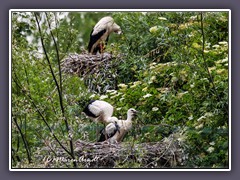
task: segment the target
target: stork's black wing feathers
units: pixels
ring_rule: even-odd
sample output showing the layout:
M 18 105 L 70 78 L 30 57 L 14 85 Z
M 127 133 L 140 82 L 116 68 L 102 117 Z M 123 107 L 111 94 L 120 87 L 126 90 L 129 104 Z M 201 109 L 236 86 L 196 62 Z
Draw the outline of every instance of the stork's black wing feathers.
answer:
M 110 133 L 112 134 L 107 134 L 105 130 L 105 128 L 103 128 L 100 132 L 101 134 L 99 139 L 98 142 L 102 142 L 112 137 L 118 132 L 120 132 L 120 128 L 118 124 L 117 123 L 116 121 L 115 123 L 115 127 L 116 127 L 114 131 L 115 132 Z
M 91 31 L 89 44 L 88 45 L 88 51 L 90 54 L 93 45 L 97 42 L 106 31 L 106 29 L 105 29 L 101 31 L 95 35 L 92 35 L 93 31 L 94 30 Z M 100 47 L 99 46 L 95 46 L 97 47 L 93 50 L 93 54 L 96 54 L 98 50 L 99 51 L 100 51 Z
M 107 36 L 107 38 L 105 42 L 105 44 L 106 46 L 109 39 L 109 36 Z
M 89 105 L 93 103 L 95 100 L 91 100 L 86 106 L 83 110 L 83 111 L 86 115 L 90 117 L 96 118 L 98 117 L 89 110 Z
M 106 140 L 107 138 L 106 131 L 105 133 L 105 128 L 103 128 L 100 132 L 101 134 L 99 139 L 98 142 L 102 142 Z

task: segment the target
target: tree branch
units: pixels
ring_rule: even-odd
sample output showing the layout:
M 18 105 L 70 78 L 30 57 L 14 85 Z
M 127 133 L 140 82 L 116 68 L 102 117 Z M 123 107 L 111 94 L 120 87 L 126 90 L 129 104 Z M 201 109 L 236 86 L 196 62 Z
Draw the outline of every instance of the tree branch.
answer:
M 14 122 L 15 123 L 18 130 L 20 134 L 24 144 L 24 146 L 26 150 L 28 161 L 30 164 L 32 161 L 32 160 L 29 149 L 28 145 L 23 133 L 22 132 L 22 131 L 18 123 L 17 124 L 17 120 L 13 115 L 12 118 Z
M 34 107 L 42 119 L 45 124 L 46 125 L 53 136 L 54 138 L 61 147 L 72 157 L 71 154 L 58 139 L 51 128 L 47 122 L 47 121 L 42 113 L 37 106 L 29 93 L 28 93 L 24 90 L 23 90 L 22 86 L 18 83 L 16 79 L 13 76 L 13 80 L 18 87 L 24 91 L 22 93 L 29 99 L 31 103 Z
M 49 27 L 52 39 L 53 39 L 57 55 L 60 79 L 60 87 L 59 85 L 56 78 L 52 68 L 50 60 L 48 56 L 47 51 L 44 44 L 42 33 L 38 18 L 36 13 L 34 13 L 38 28 L 40 36 L 41 42 L 45 56 L 53 78 L 58 92 L 60 105 L 62 113 L 66 127 L 69 139 L 71 152 L 71 155 L 74 160 L 75 156 L 74 158 L 74 152 L 72 138 L 70 135 L 70 130 L 67 119 L 66 119 L 64 111 L 62 95 L 62 91 L 61 89 L 62 83 L 60 62 L 58 50 L 57 44 L 52 32 L 51 27 L 50 29 L 50 24 L 46 15 L 46 17 Z M 75 168 L 76 166 L 77 168 L 76 162 L 73 162 Z

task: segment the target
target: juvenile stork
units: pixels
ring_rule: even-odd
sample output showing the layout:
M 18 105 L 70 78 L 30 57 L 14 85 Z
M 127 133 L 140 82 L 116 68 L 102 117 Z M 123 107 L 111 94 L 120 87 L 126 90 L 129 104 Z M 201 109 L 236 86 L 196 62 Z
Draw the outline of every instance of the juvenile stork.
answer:
M 104 141 L 108 139 L 112 143 L 118 142 L 118 143 L 122 141 L 127 132 L 132 128 L 132 120 L 134 116 L 135 116 L 137 112 L 135 109 L 131 108 L 130 108 L 127 113 L 127 119 L 125 120 L 119 120 L 116 118 L 114 118 L 114 122 L 109 123 L 101 132 L 101 135 L 99 140 L 97 141 L 100 142 Z
M 89 53 L 94 55 L 98 52 L 102 54 L 109 37 L 109 35 L 113 32 L 119 34 L 123 33 L 122 32 L 120 26 L 117 25 L 114 21 L 112 17 L 108 16 L 106 16 L 99 20 L 100 21 L 96 24 L 91 32 L 90 36 L 90 40 L 88 45 L 88 49 Z

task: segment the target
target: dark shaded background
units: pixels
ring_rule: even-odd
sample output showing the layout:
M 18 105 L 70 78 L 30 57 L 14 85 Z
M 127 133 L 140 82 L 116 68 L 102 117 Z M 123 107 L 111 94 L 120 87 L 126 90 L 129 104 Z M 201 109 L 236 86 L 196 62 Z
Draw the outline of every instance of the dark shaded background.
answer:
M 239 18 L 240 14 L 239 8 L 240 6 L 240 1 L 236 0 L 229 1 L 225 0 L 202 0 L 198 1 L 184 0 L 170 0 L 162 2 L 155 0 L 123 0 L 119 1 L 101 0 L 90 0 L 86 1 L 74 0 L 61 1 L 57 0 L 43 0 L 39 1 L 25 0 L 9 0 L 4 2 L 0 0 L 0 63 L 0 123 L 0 178 L 3 179 L 16 179 L 21 180 L 34 179 L 34 180 L 51 178 L 60 180 L 67 179 L 84 179 L 88 180 L 93 179 L 123 179 L 127 178 L 132 179 L 144 179 L 151 180 L 148 178 L 155 179 L 168 180 L 172 179 L 197 180 L 211 179 L 212 180 L 225 180 L 240 179 L 240 155 L 238 154 L 240 151 L 238 140 L 240 134 L 239 103 L 240 101 L 238 92 L 239 92 L 239 70 L 240 64 L 239 49 L 240 35 L 239 37 L 240 30 L 239 26 L 240 22 Z M 232 123 L 232 170 L 229 172 L 62 172 L 9 172 L 9 155 L 8 151 L 9 143 L 9 136 L 8 138 L 9 129 L 9 63 L 9 9 L 73 9 L 83 9 L 87 8 L 92 9 L 96 9 L 100 8 L 107 9 L 173 9 L 231 9 L 232 19 L 232 29 L 231 33 L 232 39 L 231 43 L 232 47 L 231 77 L 232 77 L 231 93 L 232 99 L 231 103 L 232 107 L 231 119 Z

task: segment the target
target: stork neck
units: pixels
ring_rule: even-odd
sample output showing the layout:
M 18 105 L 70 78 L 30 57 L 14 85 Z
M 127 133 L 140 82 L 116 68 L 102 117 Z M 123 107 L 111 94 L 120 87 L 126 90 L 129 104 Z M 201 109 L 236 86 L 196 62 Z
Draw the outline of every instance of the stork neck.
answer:
M 130 114 L 129 116 L 128 114 L 126 122 L 127 121 L 132 121 L 132 117 L 133 118 Z

